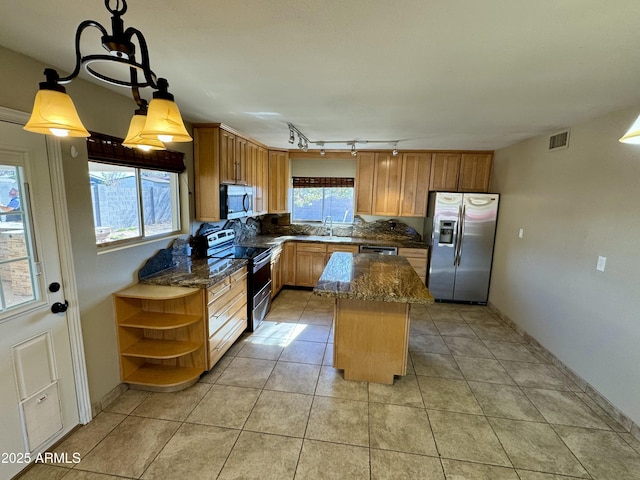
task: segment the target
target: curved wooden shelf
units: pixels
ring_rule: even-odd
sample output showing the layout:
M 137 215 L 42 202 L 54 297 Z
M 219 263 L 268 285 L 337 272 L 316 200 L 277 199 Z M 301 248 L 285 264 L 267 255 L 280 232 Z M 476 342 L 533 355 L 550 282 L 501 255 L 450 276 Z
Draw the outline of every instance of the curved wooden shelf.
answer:
M 129 298 L 151 300 L 168 300 L 186 297 L 190 295 L 197 294 L 201 291 L 199 288 L 193 288 L 177 286 L 164 286 L 145 284 L 136 284 L 126 289 L 116 292 L 116 296 L 123 298 Z
M 203 370 L 200 368 L 182 367 L 154 364 L 145 364 L 122 380 L 129 384 L 153 388 L 158 390 L 171 391 L 178 390 L 186 387 L 198 380 Z
M 122 352 L 122 356 L 158 359 L 168 359 L 180 357 L 196 351 L 204 345 L 200 343 L 185 341 L 169 340 L 144 338 Z
M 141 328 L 160 330 L 165 330 L 178 328 L 188 326 L 196 323 L 202 320 L 201 315 L 195 315 L 145 311 L 141 311 L 118 324 L 122 327 Z

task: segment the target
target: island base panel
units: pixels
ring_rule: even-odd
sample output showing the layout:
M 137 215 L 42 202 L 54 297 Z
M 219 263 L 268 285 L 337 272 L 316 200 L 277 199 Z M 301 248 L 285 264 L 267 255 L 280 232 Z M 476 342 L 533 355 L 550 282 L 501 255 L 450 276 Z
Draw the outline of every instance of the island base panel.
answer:
M 345 380 L 364 381 L 387 384 L 393 384 L 395 375 L 405 375 L 408 351 L 409 321 L 409 304 L 403 303 L 346 299 L 336 298 L 333 367 L 344 370 Z

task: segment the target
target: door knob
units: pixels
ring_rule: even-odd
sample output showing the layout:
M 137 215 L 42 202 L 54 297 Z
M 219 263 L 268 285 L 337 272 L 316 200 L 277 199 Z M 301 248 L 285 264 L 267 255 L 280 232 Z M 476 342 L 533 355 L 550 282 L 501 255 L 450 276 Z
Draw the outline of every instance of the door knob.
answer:
M 65 313 L 68 307 L 68 302 L 66 299 L 64 303 L 58 302 L 54 303 L 51 307 L 52 314 L 53 313 Z

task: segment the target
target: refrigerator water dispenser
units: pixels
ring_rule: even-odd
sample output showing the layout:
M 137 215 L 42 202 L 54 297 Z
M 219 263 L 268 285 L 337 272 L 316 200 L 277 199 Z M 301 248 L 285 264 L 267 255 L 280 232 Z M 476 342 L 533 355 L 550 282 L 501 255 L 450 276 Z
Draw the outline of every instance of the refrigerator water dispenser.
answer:
M 449 244 L 449 245 L 453 244 L 454 231 L 455 221 L 447 220 L 440 220 L 440 226 L 439 230 L 440 234 L 439 239 L 439 244 Z

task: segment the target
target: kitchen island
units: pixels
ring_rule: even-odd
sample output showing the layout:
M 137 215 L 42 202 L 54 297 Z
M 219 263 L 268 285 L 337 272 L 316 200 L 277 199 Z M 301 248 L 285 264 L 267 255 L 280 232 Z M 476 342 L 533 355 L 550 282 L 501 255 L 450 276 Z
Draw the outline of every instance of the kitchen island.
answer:
M 316 295 L 335 298 L 333 367 L 344 370 L 344 379 L 349 380 L 393 384 L 394 375 L 406 375 L 410 321 L 410 304 L 432 304 L 434 299 L 407 259 L 400 256 L 369 254 L 358 254 L 338 252 L 332 255 L 313 291 Z

